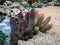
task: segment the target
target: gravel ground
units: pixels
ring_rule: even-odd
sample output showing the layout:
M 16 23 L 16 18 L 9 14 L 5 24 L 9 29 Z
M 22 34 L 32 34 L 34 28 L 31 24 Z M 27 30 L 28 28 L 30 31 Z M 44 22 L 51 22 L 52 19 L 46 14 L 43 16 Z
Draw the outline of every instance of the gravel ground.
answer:
M 51 16 L 51 21 L 49 22 L 53 24 L 53 27 L 48 31 L 46 32 L 48 33 L 43 33 L 39 32 L 36 36 L 32 37 L 34 38 L 27 41 L 23 41 L 19 40 L 18 43 L 18 45 L 60 45 L 60 7 L 51 6 L 47 7 L 36 9 L 40 15 L 41 13 L 45 14 L 45 19 L 47 16 Z

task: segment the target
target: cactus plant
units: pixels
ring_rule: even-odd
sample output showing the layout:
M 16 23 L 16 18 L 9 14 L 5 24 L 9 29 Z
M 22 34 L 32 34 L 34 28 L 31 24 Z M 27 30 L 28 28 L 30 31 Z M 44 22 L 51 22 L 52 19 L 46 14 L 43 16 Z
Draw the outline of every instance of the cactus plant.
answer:
M 44 21 L 44 15 L 41 15 L 39 16 L 34 9 L 32 9 L 25 14 L 25 19 L 23 19 L 24 17 L 23 17 L 23 13 L 21 12 L 18 14 L 18 16 L 17 16 L 17 20 L 14 18 L 13 21 L 10 18 L 11 28 L 13 26 L 14 29 L 13 29 L 14 31 L 11 32 L 11 34 L 13 34 L 13 35 L 11 35 L 11 41 L 17 43 L 17 40 L 21 39 L 21 40 L 24 40 L 27 41 L 29 39 L 33 38 L 34 35 L 36 35 L 38 33 L 39 30 L 40 32 L 44 33 L 47 32 L 47 30 L 49 30 L 52 27 L 51 24 L 48 23 L 50 21 L 51 18 L 50 16 L 46 18 L 46 20 Z M 37 26 L 39 29 L 36 29 Z M 19 23 L 17 24 L 17 23 Z M 15 35 L 13 36 L 13 35 Z M 11 17 L 12 18 L 12 17 Z M 13 41 L 14 40 L 14 41 Z
M 45 21 L 42 23 L 45 25 L 47 25 L 49 22 L 51 18 L 50 16 L 48 17 L 47 17 Z
M 39 30 L 44 33 L 46 33 L 46 31 L 50 29 L 52 26 L 53 25 L 49 24 L 47 25 L 41 28 L 43 29 Z

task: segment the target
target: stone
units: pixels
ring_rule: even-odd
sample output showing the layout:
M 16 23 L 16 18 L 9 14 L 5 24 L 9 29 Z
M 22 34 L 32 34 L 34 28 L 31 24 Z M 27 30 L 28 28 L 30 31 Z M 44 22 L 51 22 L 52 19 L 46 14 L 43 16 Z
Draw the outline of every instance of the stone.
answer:
M 10 37 L 11 29 L 11 27 L 7 26 L 5 26 L 2 30 L 5 35 L 9 37 Z

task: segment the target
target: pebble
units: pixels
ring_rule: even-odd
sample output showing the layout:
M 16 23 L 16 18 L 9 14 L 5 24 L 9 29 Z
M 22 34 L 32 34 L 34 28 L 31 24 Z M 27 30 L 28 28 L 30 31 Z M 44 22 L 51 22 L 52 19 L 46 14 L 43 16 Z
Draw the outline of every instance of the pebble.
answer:
M 6 38 L 4 44 L 5 45 L 10 45 L 10 38 Z

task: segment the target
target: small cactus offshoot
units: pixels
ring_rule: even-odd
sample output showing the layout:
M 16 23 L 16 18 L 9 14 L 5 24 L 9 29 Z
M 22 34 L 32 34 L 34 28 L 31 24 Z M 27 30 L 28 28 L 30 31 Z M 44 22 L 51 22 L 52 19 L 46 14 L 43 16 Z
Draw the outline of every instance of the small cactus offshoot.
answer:
M 12 32 L 11 32 L 11 42 L 13 42 L 11 44 L 15 42 L 15 44 L 14 45 L 18 43 L 16 43 L 19 39 L 26 41 L 29 39 L 33 38 L 34 35 L 36 35 L 38 33 L 38 31 L 42 32 L 42 33 L 46 33 L 48 29 L 49 30 L 53 26 L 50 24 L 48 22 L 50 21 L 51 18 L 50 16 L 46 18 L 46 20 L 44 21 L 44 15 L 40 15 L 40 18 L 38 14 L 36 14 L 36 11 L 34 9 L 32 9 L 28 12 L 25 14 L 25 19 L 24 19 L 23 13 L 21 12 L 18 14 L 17 18 L 11 17 L 10 22 L 11 23 Z M 38 16 L 36 17 L 36 16 Z M 36 19 L 37 18 L 37 19 Z

